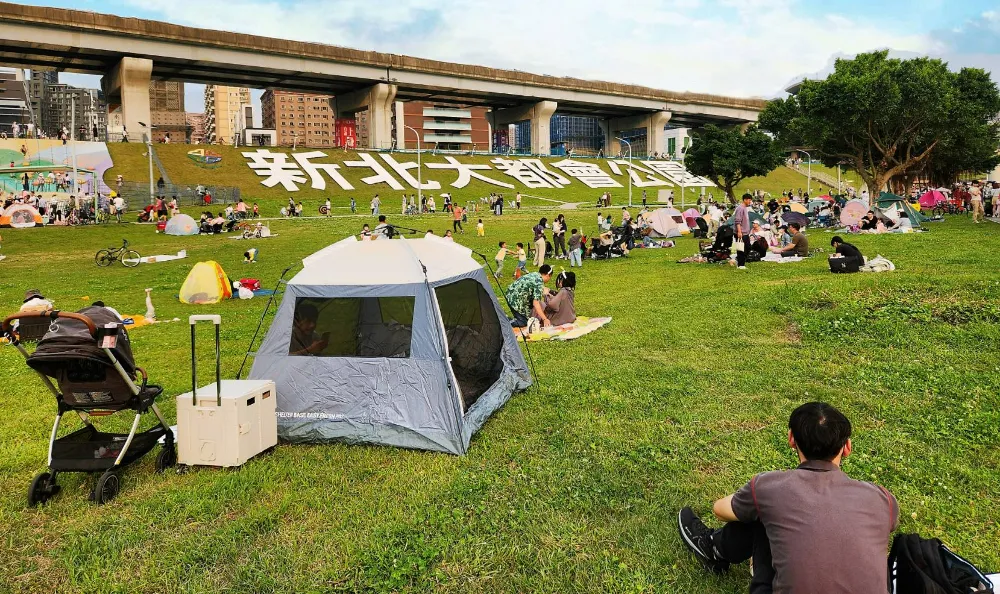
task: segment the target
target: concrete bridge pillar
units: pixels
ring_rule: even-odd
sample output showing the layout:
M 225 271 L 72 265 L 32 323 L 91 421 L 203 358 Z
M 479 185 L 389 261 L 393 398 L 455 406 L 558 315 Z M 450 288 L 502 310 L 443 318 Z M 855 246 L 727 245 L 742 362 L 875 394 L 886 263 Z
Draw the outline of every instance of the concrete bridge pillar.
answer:
M 338 117 L 353 117 L 357 112 L 367 110 L 368 118 L 368 148 L 375 149 L 390 149 L 393 144 L 392 124 L 397 86 L 385 83 L 379 83 L 370 87 L 334 97 L 334 108 Z
M 628 151 L 617 138 L 622 132 L 644 127 L 647 131 L 647 156 L 656 153 L 663 154 L 665 150 L 665 127 L 671 118 L 672 114 L 669 110 L 640 115 L 618 118 L 612 118 L 602 121 L 600 125 L 605 135 L 605 156 L 617 156 L 620 152 L 626 155 Z
M 550 121 L 552 114 L 557 110 L 557 101 L 542 101 L 534 104 L 517 107 L 496 110 L 492 111 L 489 123 L 493 129 L 502 126 L 523 121 L 530 121 L 531 153 L 539 155 L 547 155 L 551 153 Z
M 151 133 L 138 122 L 151 125 L 149 87 L 153 62 L 146 58 L 125 57 L 102 77 L 102 89 L 109 107 L 109 127 L 113 133 L 122 133 L 121 127 L 125 128 L 131 141 L 140 141 L 144 132 Z M 120 115 L 114 115 L 120 108 Z

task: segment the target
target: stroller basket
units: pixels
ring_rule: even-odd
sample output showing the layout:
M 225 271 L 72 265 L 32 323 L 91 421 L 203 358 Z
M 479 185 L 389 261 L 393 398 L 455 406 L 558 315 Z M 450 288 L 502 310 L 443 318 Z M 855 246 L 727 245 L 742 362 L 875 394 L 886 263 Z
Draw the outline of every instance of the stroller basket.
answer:
M 104 471 L 113 467 L 129 436 L 128 434 L 107 433 L 98 431 L 93 425 L 87 425 L 54 441 L 52 449 L 52 463 L 49 468 L 57 471 L 90 472 Z M 155 427 L 150 430 L 136 434 L 121 462 L 122 465 L 127 465 L 137 460 L 153 449 L 159 440 L 167 431 L 160 427 Z

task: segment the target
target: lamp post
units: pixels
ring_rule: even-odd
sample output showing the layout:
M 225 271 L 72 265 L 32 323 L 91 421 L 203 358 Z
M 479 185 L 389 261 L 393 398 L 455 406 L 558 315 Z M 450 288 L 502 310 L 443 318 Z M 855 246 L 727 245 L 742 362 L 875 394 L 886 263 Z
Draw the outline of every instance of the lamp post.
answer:
M 140 121 L 138 124 L 146 130 L 145 135 L 146 139 L 148 161 L 149 177 L 149 204 L 153 204 L 155 201 L 155 197 L 153 173 L 152 144 L 151 137 L 153 126 L 148 125 Z
M 803 153 L 807 156 L 808 160 L 807 167 L 807 195 L 811 195 L 811 163 L 812 159 L 811 154 L 807 151 L 803 149 L 797 149 L 797 151 Z
M 421 145 L 420 136 L 416 129 L 410 126 L 404 124 L 405 128 L 413 132 L 416 138 L 417 142 L 418 172 L 418 200 L 417 205 L 419 209 L 422 209 L 423 202 L 422 197 L 422 174 L 421 151 Z
M 616 139 L 626 144 L 628 148 L 629 174 L 629 186 L 628 190 L 629 194 L 629 207 L 632 207 L 632 150 L 630 142 L 620 137 L 616 137 Z

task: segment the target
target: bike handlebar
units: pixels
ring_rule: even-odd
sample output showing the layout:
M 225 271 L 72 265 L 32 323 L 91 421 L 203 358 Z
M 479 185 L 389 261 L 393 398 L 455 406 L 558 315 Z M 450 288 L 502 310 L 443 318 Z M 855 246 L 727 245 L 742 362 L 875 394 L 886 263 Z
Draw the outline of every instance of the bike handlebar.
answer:
M 29 318 L 48 318 L 54 320 L 60 318 L 72 319 L 83 323 L 86 325 L 91 336 L 96 338 L 97 331 L 97 327 L 93 321 L 87 316 L 72 312 L 64 312 L 57 310 L 48 310 L 39 312 L 21 312 L 8 316 L 3 320 L 1 328 L 4 335 L 9 335 L 13 330 L 11 322 L 15 320 Z

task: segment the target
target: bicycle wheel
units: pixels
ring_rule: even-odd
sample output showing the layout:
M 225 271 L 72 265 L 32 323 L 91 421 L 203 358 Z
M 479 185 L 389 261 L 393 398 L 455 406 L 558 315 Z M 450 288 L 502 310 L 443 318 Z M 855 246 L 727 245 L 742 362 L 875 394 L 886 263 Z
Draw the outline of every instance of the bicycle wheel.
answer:
M 134 267 L 138 265 L 140 261 L 141 257 L 137 251 L 133 250 L 124 250 L 120 258 L 122 264 L 126 267 Z
M 95 262 L 98 266 L 103 267 L 110 266 L 115 260 L 115 258 L 111 251 L 107 249 L 103 249 L 98 251 L 95 255 Z

